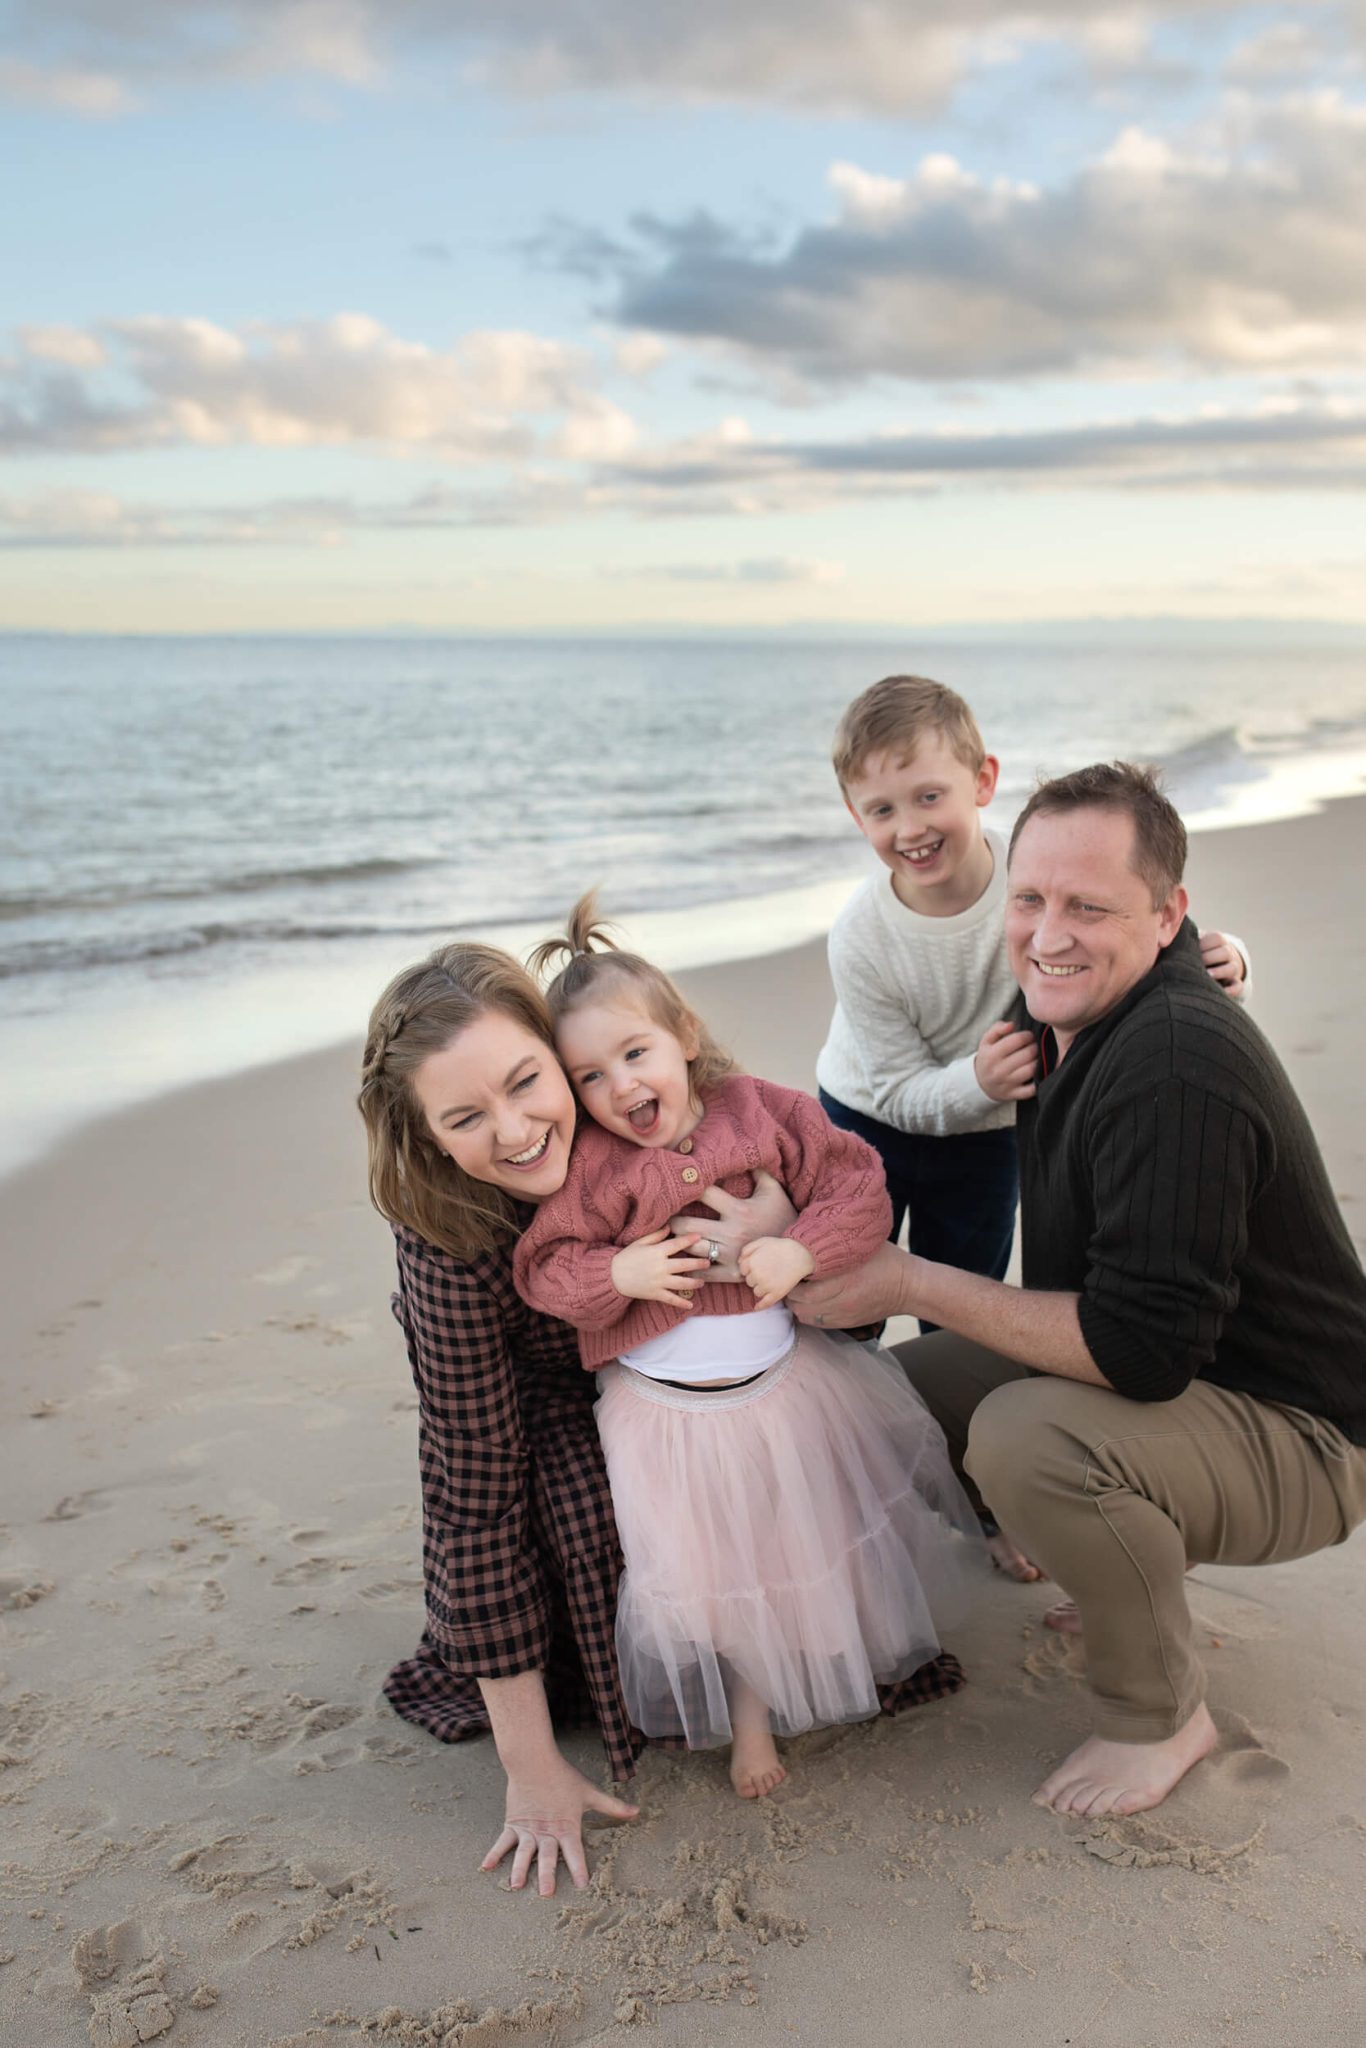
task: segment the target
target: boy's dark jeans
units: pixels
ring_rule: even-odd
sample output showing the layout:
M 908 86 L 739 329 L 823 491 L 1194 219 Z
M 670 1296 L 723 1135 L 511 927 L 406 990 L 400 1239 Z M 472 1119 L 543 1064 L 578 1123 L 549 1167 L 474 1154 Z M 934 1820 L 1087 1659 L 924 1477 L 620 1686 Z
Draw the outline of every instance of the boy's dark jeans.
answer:
M 1015 1130 L 1011 1128 L 938 1137 L 904 1133 L 847 1107 L 821 1089 L 818 1096 L 831 1122 L 864 1138 L 882 1156 L 893 1209 L 892 1242 L 898 1239 L 903 1219 L 909 1215 L 908 1249 L 925 1258 L 998 1280 L 1004 1278 L 1011 1254 L 1018 1197 L 1018 1169 Z M 920 1331 L 926 1335 L 939 1326 L 921 1320 Z

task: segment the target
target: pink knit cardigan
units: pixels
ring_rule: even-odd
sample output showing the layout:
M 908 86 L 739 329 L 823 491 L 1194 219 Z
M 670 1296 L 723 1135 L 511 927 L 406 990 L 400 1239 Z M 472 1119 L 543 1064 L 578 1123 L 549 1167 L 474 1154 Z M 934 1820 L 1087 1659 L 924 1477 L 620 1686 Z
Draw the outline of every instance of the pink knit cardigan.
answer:
M 610 1270 L 616 1251 L 684 1211 L 705 1223 L 707 1213 L 696 1198 L 711 1184 L 739 1197 L 752 1193 L 754 1173 L 765 1168 L 781 1183 L 799 1213 L 787 1234 L 811 1250 L 818 1278 L 842 1272 L 864 1263 L 887 1237 L 892 1216 L 880 1159 L 866 1141 L 833 1126 L 812 1096 L 746 1075 L 734 1075 L 710 1092 L 702 1120 L 688 1139 L 671 1149 L 640 1148 L 586 1121 L 576 1139 L 564 1188 L 540 1205 L 514 1251 L 514 1275 L 518 1291 L 532 1307 L 570 1322 L 578 1331 L 582 1364 L 591 1371 L 697 1313 L 724 1315 L 753 1311 L 755 1296 L 744 1283 L 710 1283 L 701 1292 L 692 1312 L 624 1297 L 612 1286 Z

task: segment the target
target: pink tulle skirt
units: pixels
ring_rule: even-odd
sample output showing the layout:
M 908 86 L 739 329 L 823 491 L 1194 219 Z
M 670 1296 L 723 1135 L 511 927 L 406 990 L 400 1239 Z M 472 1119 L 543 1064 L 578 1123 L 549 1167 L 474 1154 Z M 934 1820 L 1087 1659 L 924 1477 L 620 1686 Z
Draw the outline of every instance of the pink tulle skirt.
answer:
M 625 1560 L 615 1629 L 624 1697 L 634 1723 L 647 1735 L 681 1737 L 694 1749 L 731 1741 L 728 1690 L 745 1683 L 769 1706 L 773 1732 L 784 1735 L 874 1715 L 877 1684 L 904 1678 L 941 1649 L 937 1626 L 962 1610 L 965 1564 L 981 1545 L 977 1521 L 950 1466 L 942 1432 L 889 1354 L 838 1335 L 799 1327 L 791 1354 L 745 1387 L 717 1390 L 675 1389 L 617 1364 L 603 1370 L 596 1410 Z

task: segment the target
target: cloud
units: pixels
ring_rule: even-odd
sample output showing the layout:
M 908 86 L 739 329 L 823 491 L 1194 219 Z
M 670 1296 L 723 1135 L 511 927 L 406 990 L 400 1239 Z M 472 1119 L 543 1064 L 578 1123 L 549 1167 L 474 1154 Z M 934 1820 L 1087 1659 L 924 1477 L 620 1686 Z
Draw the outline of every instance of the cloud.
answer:
M 330 547 L 356 536 L 542 526 L 613 517 L 642 521 L 764 517 L 962 489 L 1212 492 L 1366 490 L 1366 408 L 1317 399 L 1284 401 L 1244 413 L 1206 411 L 1182 416 L 1142 416 L 1025 431 L 929 432 L 819 441 L 766 440 L 732 420 L 706 435 L 620 454 L 574 470 L 548 462 L 514 464 L 491 478 L 429 481 L 402 498 L 366 499 L 333 494 L 273 498 L 250 505 L 147 504 L 88 489 L 0 499 L 0 548 Z M 816 584 L 840 580 L 843 564 L 799 557 L 754 555 L 727 562 L 685 560 L 620 572 L 629 578 L 683 583 Z
M 32 66 L 98 65 L 123 78 L 306 76 L 366 87 L 410 52 L 508 92 L 541 98 L 562 93 L 778 104 L 812 112 L 900 114 L 940 107 L 972 69 L 1009 62 L 1030 45 L 1068 42 L 1101 71 L 1142 63 L 1156 24 L 1236 14 L 1241 0 L 1151 0 L 1139 7 L 1116 6 L 1112 0 L 959 0 L 951 10 L 933 0 L 864 0 L 840 9 L 820 0 L 691 0 L 688 6 L 648 4 L 644 0 L 399 0 L 57 0 L 19 0 L 13 34 Z
M 952 381 L 1079 374 L 1117 376 L 1176 369 L 1264 371 L 1358 362 L 1366 345 L 1366 109 L 1327 89 L 1261 107 L 1235 95 L 1216 122 L 1178 144 L 1135 127 L 1123 131 L 1101 156 L 1052 189 L 975 175 L 947 155 L 930 155 L 903 178 L 840 162 L 829 172 L 837 217 L 804 229 L 782 250 L 758 250 L 714 221 L 640 219 L 609 312 L 625 326 L 722 346 L 755 364 L 822 386 L 882 377 Z
M 251 445 L 278 448 L 364 443 L 394 451 L 430 449 L 450 460 L 476 462 L 527 459 L 540 449 L 568 460 L 593 461 L 623 455 L 636 438 L 631 417 L 592 388 L 593 367 L 581 353 L 527 331 L 471 332 L 446 351 L 404 340 L 367 315 L 349 313 L 318 321 L 228 328 L 197 318 L 149 316 L 107 323 L 98 329 L 25 329 L 17 356 L 0 363 L 0 450 L 13 454 L 186 446 Z
M 821 510 L 852 501 L 965 488 L 1209 491 L 1360 490 L 1366 482 L 1366 410 L 1341 403 L 1284 402 L 1241 413 L 1210 411 L 1174 416 L 1141 416 L 1027 430 L 894 433 L 835 440 L 765 440 L 733 429 L 638 453 L 628 462 L 599 470 L 593 487 L 597 505 L 630 504 L 640 516 L 759 516 Z
M 57 66 L 46 67 L 14 58 L 0 58 L 0 98 L 24 105 L 44 107 L 89 118 L 107 118 L 134 110 L 138 102 L 124 81 L 111 73 Z

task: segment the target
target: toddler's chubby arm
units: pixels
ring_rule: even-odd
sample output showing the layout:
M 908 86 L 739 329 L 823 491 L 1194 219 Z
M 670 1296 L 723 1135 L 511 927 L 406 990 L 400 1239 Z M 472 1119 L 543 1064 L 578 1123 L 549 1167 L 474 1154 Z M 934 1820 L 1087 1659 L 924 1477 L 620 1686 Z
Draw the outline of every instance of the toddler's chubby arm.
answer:
M 829 936 L 829 965 L 838 1002 L 857 1045 L 859 1059 L 873 1098 L 872 1112 L 878 1120 L 904 1132 L 938 1137 L 981 1129 L 997 1103 L 981 1083 L 975 1064 L 977 1050 L 942 1064 L 923 1035 L 911 989 L 889 974 L 866 933 L 857 928 L 842 930 L 838 925 Z M 1003 971 L 999 1007 L 1006 1008 L 1013 985 Z
M 795 1259 L 791 1253 L 782 1253 L 782 1266 L 761 1246 L 792 1243 L 809 1255 L 810 1267 L 787 1282 L 789 1286 L 809 1273 L 822 1277 L 863 1263 L 887 1237 L 892 1220 L 882 1164 L 873 1148 L 855 1134 L 834 1128 L 816 1100 L 800 1091 L 758 1080 L 757 1086 L 778 1127 L 781 1179 L 799 1213 L 781 1239 L 760 1239 L 741 1254 L 741 1266 L 752 1287 L 755 1275 L 745 1269 L 751 1252 L 758 1250 L 760 1278 L 769 1293 Z
M 690 1276 L 707 1270 L 707 1256 L 691 1256 L 697 1236 L 675 1236 L 665 1227 L 621 1248 L 614 1240 L 589 1239 L 554 1227 L 545 1207 L 519 1241 L 514 1253 L 514 1278 L 518 1293 L 532 1307 L 584 1331 L 610 1329 L 625 1318 L 633 1300 L 657 1300 L 679 1308 L 691 1307 L 691 1295 L 701 1283 Z

